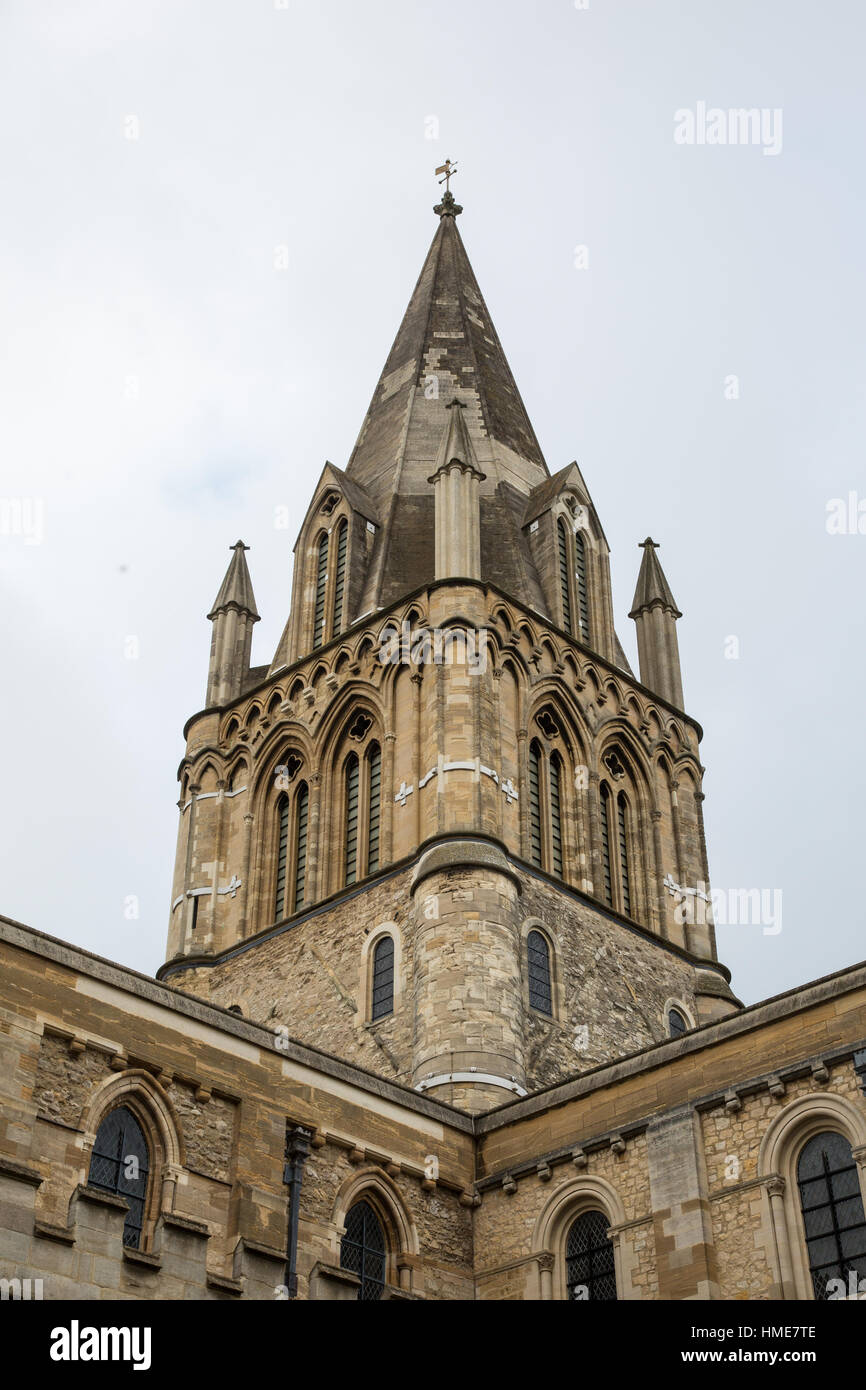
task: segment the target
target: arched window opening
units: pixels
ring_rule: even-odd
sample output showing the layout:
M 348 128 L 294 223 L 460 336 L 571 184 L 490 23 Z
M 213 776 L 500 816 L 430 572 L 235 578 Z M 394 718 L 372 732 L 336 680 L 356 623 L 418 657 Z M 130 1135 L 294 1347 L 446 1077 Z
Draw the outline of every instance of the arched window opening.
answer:
M 530 861 L 539 868 L 542 864 L 542 838 L 540 793 L 541 751 L 536 741 L 530 745 L 529 756 L 530 825 Z
M 671 1008 L 668 1012 L 667 1019 L 668 1031 L 670 1038 L 676 1038 L 681 1036 L 689 1031 L 689 1024 L 682 1012 L 676 1008 Z
M 548 941 L 541 932 L 534 930 L 529 933 L 527 941 L 528 974 L 529 986 L 529 999 L 530 1007 L 549 1017 L 553 1016 L 550 953 Z
M 338 527 L 337 540 L 337 553 L 334 592 L 332 631 L 332 637 L 337 637 L 343 628 L 343 615 L 347 560 L 348 538 L 348 525 L 344 519 Z
M 614 1252 L 612 1243 L 608 1236 L 608 1219 L 600 1210 L 583 1212 L 573 1223 L 568 1234 L 566 1253 L 567 1274 L 566 1279 L 568 1300 L 573 1301 L 617 1301 L 617 1295 Z
M 371 874 L 377 872 L 379 865 L 381 803 L 381 751 L 378 745 L 373 744 L 368 754 L 369 802 L 368 827 L 367 835 L 368 845 L 367 873 Z
M 305 899 L 307 843 L 308 823 L 309 795 L 307 784 L 303 784 L 298 788 L 297 798 L 295 842 L 295 874 L 293 910 L 297 911 L 303 906 Z
M 576 565 L 575 570 L 579 627 L 579 637 L 584 643 L 588 643 L 590 638 L 587 575 L 587 562 L 585 541 L 582 533 L 578 531 L 575 536 Z
M 620 883 L 622 899 L 622 910 L 625 915 L 631 915 L 631 891 L 630 887 L 628 819 L 629 814 L 627 800 L 622 792 L 617 799 Z
M 612 870 L 610 849 L 611 833 L 610 821 L 611 817 L 611 792 L 604 782 L 601 786 L 601 838 L 603 869 L 603 882 L 604 900 L 609 906 L 613 905 Z
M 314 635 L 313 646 L 316 650 L 323 645 L 325 625 L 325 610 L 328 570 L 329 536 L 326 534 L 321 537 L 318 548 L 316 582 L 316 593 L 314 623 Z
M 140 1124 L 130 1109 L 121 1105 L 109 1112 L 101 1122 L 96 1135 L 89 1169 L 88 1184 L 99 1189 L 123 1197 L 130 1207 L 124 1224 L 123 1245 L 136 1250 L 141 1248 L 142 1234 L 149 1170 L 149 1149 Z
M 569 569 L 569 537 L 565 521 L 559 520 L 558 526 L 559 566 L 562 610 L 563 616 L 563 628 L 570 633 L 572 632 L 572 623 Z
M 345 772 L 345 790 L 346 798 L 345 821 L 345 881 L 347 886 L 354 884 L 358 877 L 358 836 L 360 767 L 358 757 L 352 754 L 347 761 Z
M 358 1275 L 361 1282 L 358 1297 L 359 1301 L 375 1301 L 381 1299 L 386 1280 L 387 1247 L 383 1228 L 375 1211 L 367 1201 L 359 1201 L 348 1211 L 346 1218 L 346 1232 L 341 1241 L 340 1263 L 342 1268 Z
M 278 802 L 278 841 L 275 909 L 275 921 L 280 922 L 286 914 L 287 902 L 286 888 L 287 880 L 290 810 L 290 803 L 287 795 L 283 795 Z
M 842 1281 L 847 1292 L 850 1274 L 854 1273 L 858 1282 L 866 1276 L 866 1221 L 857 1168 L 850 1142 L 840 1134 L 828 1131 L 817 1135 L 806 1144 L 800 1155 L 797 1167 L 797 1177 L 810 1271 L 815 1299 L 823 1301 L 829 1299 L 828 1282 L 835 1279 Z
M 371 1012 L 372 1022 L 393 1014 L 394 1008 L 395 946 L 392 936 L 385 936 L 379 941 L 374 949 L 372 979 L 372 1005 Z
M 561 877 L 563 872 L 561 803 L 561 761 L 557 753 L 550 758 L 549 772 L 551 839 L 551 865 L 553 873 Z

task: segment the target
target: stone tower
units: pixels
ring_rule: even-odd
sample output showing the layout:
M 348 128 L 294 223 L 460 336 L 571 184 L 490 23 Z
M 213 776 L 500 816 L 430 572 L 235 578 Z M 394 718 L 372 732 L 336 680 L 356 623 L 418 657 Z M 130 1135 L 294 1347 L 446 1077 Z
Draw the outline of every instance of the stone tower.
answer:
M 437 208 L 438 228 L 346 469 L 325 465 L 296 544 L 291 611 L 271 666 L 250 666 L 251 633 L 258 617 L 243 546 L 239 541 L 210 616 L 214 624 L 205 710 L 189 719 L 180 779 L 180 823 L 166 962 L 160 978 L 337 1056 L 476 1113 L 652 1045 L 670 1034 L 737 1010 L 706 907 L 709 879 L 702 816 L 700 728 L 684 710 L 676 631 L 679 614 L 652 542 L 647 540 L 631 617 L 637 625 L 641 680 L 632 673 L 614 629 L 608 545 L 578 464 L 550 474 L 457 229 L 458 206 L 449 192 Z

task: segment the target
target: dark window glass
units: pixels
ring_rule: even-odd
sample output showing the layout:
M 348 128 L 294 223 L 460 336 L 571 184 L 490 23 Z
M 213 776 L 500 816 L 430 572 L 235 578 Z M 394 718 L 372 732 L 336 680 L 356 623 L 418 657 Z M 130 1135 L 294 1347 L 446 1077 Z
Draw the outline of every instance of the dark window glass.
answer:
M 386 1282 L 386 1244 L 383 1228 L 373 1208 L 364 1200 L 352 1206 L 346 1217 L 346 1233 L 342 1240 L 340 1260 L 341 1267 L 359 1275 L 362 1281 L 358 1296 L 360 1301 L 374 1301 L 380 1299 Z
M 393 1013 L 394 1007 L 394 976 L 395 950 L 393 938 L 389 936 L 383 938 L 375 947 L 373 961 L 372 992 L 372 1020 L 377 1020 Z
M 110 1112 L 100 1124 L 94 1144 L 89 1171 L 88 1184 L 101 1190 L 122 1196 L 129 1203 L 129 1210 L 124 1224 L 123 1245 L 136 1249 L 140 1247 L 149 1168 L 149 1153 L 144 1134 L 135 1116 L 125 1107 L 118 1107 Z
M 552 995 L 549 945 L 544 935 L 537 931 L 530 931 L 527 940 L 529 990 L 529 1001 L 531 1007 L 548 1016 L 552 1016 Z
M 854 1273 L 858 1281 L 866 1277 L 866 1221 L 856 1165 L 849 1142 L 839 1134 L 827 1132 L 814 1137 L 804 1148 L 799 1158 L 797 1174 L 810 1268 L 815 1298 L 822 1301 L 828 1299 L 827 1284 L 832 1279 L 841 1279 L 847 1288 L 850 1274 Z
M 690 1029 L 687 1021 L 683 1014 L 678 1010 L 674 1008 L 668 1012 L 668 1024 L 669 1034 L 672 1039 L 683 1035 Z
M 617 1296 L 613 1245 L 607 1235 L 609 1221 L 600 1211 L 589 1211 L 578 1217 L 570 1229 L 567 1241 L 567 1290 L 569 1301 L 616 1301 Z

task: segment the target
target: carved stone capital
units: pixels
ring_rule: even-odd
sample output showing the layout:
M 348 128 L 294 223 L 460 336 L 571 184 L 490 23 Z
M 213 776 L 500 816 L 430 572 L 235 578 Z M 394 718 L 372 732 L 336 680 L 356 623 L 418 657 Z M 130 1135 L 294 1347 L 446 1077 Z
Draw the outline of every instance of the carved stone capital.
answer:
M 555 1256 L 549 1252 L 541 1252 L 537 1257 L 538 1267 L 540 1271 L 551 1272 L 555 1269 Z
M 770 1197 L 783 1197 L 786 1189 L 786 1182 L 784 1178 L 779 1175 L 771 1175 L 765 1182 L 766 1189 Z

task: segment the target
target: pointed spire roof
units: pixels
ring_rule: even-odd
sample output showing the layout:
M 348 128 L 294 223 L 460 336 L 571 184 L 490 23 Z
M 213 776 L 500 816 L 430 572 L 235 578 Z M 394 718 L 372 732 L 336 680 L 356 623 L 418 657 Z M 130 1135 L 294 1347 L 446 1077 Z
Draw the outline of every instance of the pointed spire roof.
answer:
M 212 609 L 208 616 L 211 620 L 232 606 L 251 617 L 255 623 L 261 619 L 257 611 L 250 575 L 244 553 L 249 549 L 241 540 L 232 548 L 233 556 Z
M 659 547 L 650 537 L 640 547 L 644 552 L 630 616 L 634 618 L 647 609 L 659 603 L 677 618 L 683 617 L 678 609 L 656 553 Z
M 481 469 L 489 480 L 482 492 L 491 492 L 504 480 L 526 494 L 549 476 L 546 463 L 468 258 L 455 219 L 460 208 L 448 194 L 438 206 L 439 226 L 377 387 L 348 467 L 348 475 L 376 500 L 426 495 L 434 451 L 447 424 L 446 405 L 458 396 L 465 407 L 465 423 Z

